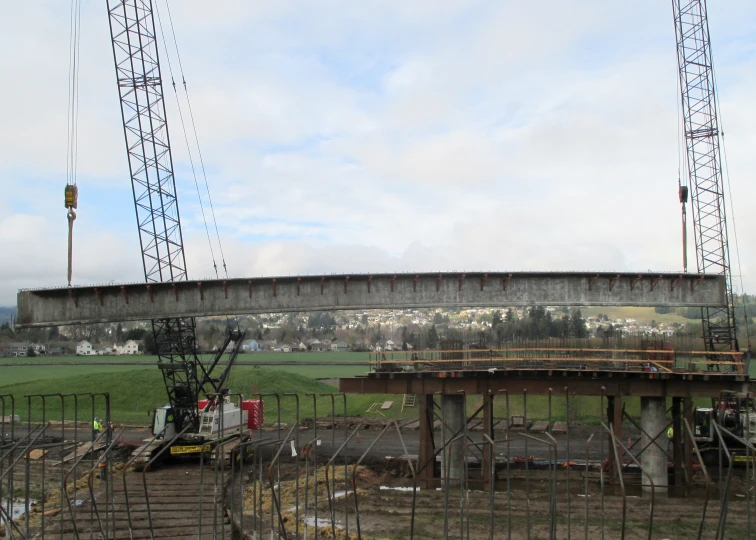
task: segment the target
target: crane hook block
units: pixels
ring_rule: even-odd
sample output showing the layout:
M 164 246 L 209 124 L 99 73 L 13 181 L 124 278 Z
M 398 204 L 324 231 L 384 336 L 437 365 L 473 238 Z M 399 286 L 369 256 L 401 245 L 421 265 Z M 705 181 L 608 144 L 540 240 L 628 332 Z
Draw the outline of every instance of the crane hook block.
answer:
M 678 192 L 680 203 L 685 204 L 688 202 L 688 186 L 684 186 L 680 185 L 679 188 Z
M 78 201 L 78 190 L 77 185 L 67 184 L 65 188 L 65 207 L 71 209 L 76 209 Z

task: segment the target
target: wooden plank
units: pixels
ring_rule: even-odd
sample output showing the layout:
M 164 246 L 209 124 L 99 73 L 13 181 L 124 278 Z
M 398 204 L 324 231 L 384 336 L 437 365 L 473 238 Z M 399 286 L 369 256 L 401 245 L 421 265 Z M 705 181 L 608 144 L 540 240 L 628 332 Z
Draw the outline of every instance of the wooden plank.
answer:
M 106 445 L 105 442 L 99 442 L 92 448 L 92 442 L 87 442 L 82 445 L 74 451 L 65 456 L 62 460 L 63 463 L 73 460 L 91 451 L 98 451 L 104 449 Z
M 554 423 L 551 432 L 554 433 L 558 433 L 563 434 L 567 432 L 567 427 L 566 422 L 562 421 L 559 421 Z
M 47 453 L 47 450 L 39 449 L 34 449 L 29 452 L 29 458 L 33 460 L 37 460 L 43 456 Z
M 393 401 L 386 401 L 380 406 L 381 410 L 386 410 L 391 408 L 393 404 Z

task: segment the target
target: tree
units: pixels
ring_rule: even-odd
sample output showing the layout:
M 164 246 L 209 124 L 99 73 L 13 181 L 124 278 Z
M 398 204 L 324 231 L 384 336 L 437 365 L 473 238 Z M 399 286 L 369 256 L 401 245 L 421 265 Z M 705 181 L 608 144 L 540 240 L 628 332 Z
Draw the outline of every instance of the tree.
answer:
M 440 324 L 438 325 L 443 324 L 444 320 L 442 315 L 438 312 L 437 311 L 434 315 L 433 324 L 435 325 Z
M 60 337 L 59 327 L 55 326 L 54 326 L 49 329 L 48 334 L 48 341 L 53 341 L 59 339 Z
M 146 333 L 144 337 L 144 350 L 145 354 L 155 355 L 158 354 L 157 347 L 152 333 Z
M 585 321 L 582 316 L 581 311 L 578 309 L 573 312 L 573 313 L 570 319 L 570 332 L 573 337 L 579 338 L 583 338 L 587 337 L 588 332 L 585 323 Z
M 127 331 L 124 336 L 124 341 L 133 340 L 143 340 L 148 333 L 148 331 L 144 328 L 132 328 Z
M 120 344 L 124 342 L 124 331 L 121 323 L 120 322 L 117 324 L 115 340 L 117 344 Z
M 432 325 L 427 334 L 427 345 L 429 349 L 435 349 L 438 345 L 438 334 L 435 325 Z
M 362 314 L 361 320 L 361 324 L 363 325 L 367 325 L 368 323 L 368 315 L 366 314 Z
M 28 348 L 27 346 L 26 356 L 29 357 L 35 357 L 37 356 L 35 351 L 30 345 Z
M 499 310 L 497 310 L 493 312 L 491 324 L 492 328 L 495 328 L 499 326 L 504 322 L 502 318 L 501 313 Z
M 408 350 L 408 346 L 406 340 L 404 340 L 402 344 L 402 351 L 406 351 Z

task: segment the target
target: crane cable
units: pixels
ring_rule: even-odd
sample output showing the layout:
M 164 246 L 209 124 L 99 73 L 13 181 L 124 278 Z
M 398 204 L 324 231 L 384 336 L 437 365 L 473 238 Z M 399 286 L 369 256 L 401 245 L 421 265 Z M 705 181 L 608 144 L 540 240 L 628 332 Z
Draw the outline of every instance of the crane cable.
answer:
M 182 64 L 174 26 L 168 0 L 165 0 L 166 9 L 171 33 L 188 110 L 188 114 L 194 136 L 194 142 L 196 146 L 207 197 L 225 277 L 229 277 L 223 248 L 211 195 L 197 130 Z M 219 279 L 218 268 L 208 226 L 191 148 L 173 70 L 157 1 L 155 7 L 163 45 L 176 101 L 183 133 L 186 144 L 193 176 L 212 259 L 216 278 Z M 230 320 L 227 316 L 227 329 L 231 330 Z M 237 331 L 239 327 L 238 316 L 235 320 Z
M 73 247 L 73 228 L 78 202 L 77 171 L 78 149 L 78 111 L 80 58 L 81 10 L 81 0 L 71 0 L 69 52 L 69 67 L 67 137 L 66 182 L 64 197 L 64 205 L 67 210 L 68 232 L 68 250 L 67 283 L 70 288 L 72 279 Z
M 165 0 L 170 26 L 183 86 L 186 98 L 190 121 L 191 122 L 204 182 L 214 226 L 225 275 L 228 279 L 227 267 L 224 254 L 223 249 L 213 205 L 200 145 L 187 85 L 183 70 L 181 59 L 171 13 L 168 0 Z
M 157 15 L 160 31 L 163 36 L 162 43 L 165 51 L 165 55 L 171 79 L 172 86 L 176 100 L 181 125 L 188 154 L 191 169 L 196 189 L 207 239 L 210 251 L 216 278 L 219 278 L 217 265 L 208 226 L 196 171 L 192 151 L 186 129 L 183 112 L 177 90 L 170 56 L 168 52 L 161 19 L 157 3 L 155 5 L 155 11 Z
M 744 287 L 738 238 L 735 217 L 735 211 L 731 189 L 731 184 L 725 140 L 725 134 L 722 122 L 722 115 L 715 69 L 710 44 L 710 59 L 712 74 L 715 110 L 719 123 L 718 127 L 722 137 L 721 146 L 724 165 L 723 182 L 726 186 L 730 209 L 730 221 L 735 243 L 735 254 L 737 263 L 739 283 L 741 292 L 745 331 L 748 350 L 751 350 L 751 343 L 747 307 L 746 295 Z M 733 306 L 733 313 L 736 307 Z M 735 338 L 737 341 L 737 334 Z

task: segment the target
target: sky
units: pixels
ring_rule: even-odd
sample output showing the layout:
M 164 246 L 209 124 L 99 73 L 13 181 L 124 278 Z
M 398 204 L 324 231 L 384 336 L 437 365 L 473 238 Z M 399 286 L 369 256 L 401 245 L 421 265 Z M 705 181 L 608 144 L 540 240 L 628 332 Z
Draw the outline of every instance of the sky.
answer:
M 677 191 L 680 156 L 676 51 L 671 3 L 648 0 L 626 3 L 589 0 L 528 2 L 503 0 L 319 1 L 182 0 L 170 7 L 221 242 L 211 229 L 213 254 L 220 265 L 222 250 L 230 276 L 412 271 L 679 271 L 682 267 L 680 212 Z M 2 123 L 0 134 L 0 305 L 13 305 L 19 289 L 66 285 L 67 222 L 62 193 L 66 184 L 69 20 L 69 2 L 39 0 L 5 5 L 0 23 Z M 74 229 L 74 285 L 144 280 L 104 1 L 82 0 L 78 162 L 79 209 Z M 725 139 L 728 175 L 728 216 L 735 291 L 756 292 L 755 152 L 756 4 L 745 0 L 709 3 L 709 21 Z M 197 279 L 214 277 L 213 262 L 165 55 L 162 68 L 189 276 Z M 166 0 L 155 0 L 166 28 Z M 179 78 L 175 52 L 171 60 L 175 78 Z M 692 240 L 687 253 L 695 270 Z M 203 202 L 212 226 L 206 194 Z

